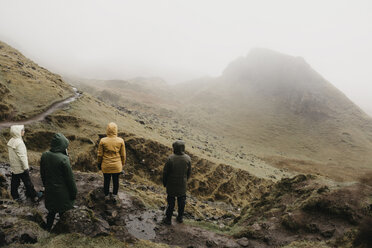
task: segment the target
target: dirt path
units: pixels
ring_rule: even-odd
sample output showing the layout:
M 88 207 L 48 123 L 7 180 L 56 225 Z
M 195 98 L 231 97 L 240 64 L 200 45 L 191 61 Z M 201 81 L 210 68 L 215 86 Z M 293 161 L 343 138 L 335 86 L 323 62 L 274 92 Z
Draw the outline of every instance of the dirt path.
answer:
M 0 130 L 11 126 L 14 125 L 26 125 L 43 120 L 49 115 L 56 111 L 56 110 L 60 109 L 64 107 L 75 100 L 80 97 L 81 93 L 78 92 L 76 88 L 74 88 L 75 94 L 75 95 L 60 101 L 56 102 L 49 106 L 47 110 L 35 116 L 25 120 L 15 121 L 8 121 L 0 122 Z

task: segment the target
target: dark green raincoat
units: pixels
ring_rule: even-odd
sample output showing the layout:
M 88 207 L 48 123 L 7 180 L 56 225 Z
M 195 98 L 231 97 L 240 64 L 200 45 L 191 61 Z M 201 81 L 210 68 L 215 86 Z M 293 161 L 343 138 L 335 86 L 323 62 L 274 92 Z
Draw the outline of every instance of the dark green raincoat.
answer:
M 44 152 L 42 155 L 40 165 L 40 172 L 42 181 L 45 188 L 45 206 L 49 212 L 57 212 L 61 213 L 73 208 L 74 202 L 76 198 L 77 190 L 69 159 L 66 152 L 69 142 L 63 134 L 59 133 L 54 135 L 51 143 L 51 147 L 50 151 Z
M 191 160 L 189 156 L 185 152 L 185 143 L 180 140 L 173 143 L 173 149 L 174 153 L 168 159 L 164 167 L 163 172 L 163 185 L 166 187 L 168 196 L 174 196 L 178 197 L 181 196 L 185 196 L 186 194 L 187 181 L 190 176 L 191 172 Z

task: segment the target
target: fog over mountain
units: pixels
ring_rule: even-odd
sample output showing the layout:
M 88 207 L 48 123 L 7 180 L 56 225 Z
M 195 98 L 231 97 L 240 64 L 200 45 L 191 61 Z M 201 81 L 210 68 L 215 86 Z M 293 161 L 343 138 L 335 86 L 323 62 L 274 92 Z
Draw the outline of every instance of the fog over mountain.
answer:
M 372 103 L 369 98 L 372 76 L 369 71 L 370 59 L 372 55 L 372 18 L 370 14 L 372 10 L 372 1 L 316 1 L 304 2 L 290 0 L 282 1 L 188 1 L 161 0 L 157 1 L 86 1 L 55 1 L 39 0 L 33 1 L 15 0 L 13 1 L 0 1 L 0 39 L 18 49 L 27 56 L 43 66 L 60 74 L 87 78 L 106 79 L 124 79 L 139 76 L 161 77 L 171 84 L 190 80 L 204 76 L 219 76 L 228 62 L 240 56 L 244 56 L 254 47 L 264 47 L 294 56 L 302 56 L 322 75 L 366 111 L 372 114 Z
M 323 53 L 323 60 L 315 60 L 308 51 L 283 52 L 284 48 L 276 49 L 243 47 L 240 54 L 238 45 L 227 46 L 222 36 L 230 33 L 209 13 L 217 4 L 212 2 L 198 10 L 211 25 L 203 37 L 204 47 L 188 36 L 177 40 L 158 26 L 158 21 L 171 12 L 175 19 L 165 21 L 177 30 L 179 13 L 189 17 L 194 9 L 184 8 L 175 14 L 170 6 L 187 3 L 174 1 L 150 1 L 136 9 L 126 1 L 121 1 L 129 10 L 116 2 L 80 1 L 60 4 L 50 0 L 32 3 L 15 1 L 13 16 L 0 5 L 0 32 L 4 24 L 17 36 L 0 43 L 0 247 L 39 247 L 43 248 L 88 247 L 155 247 L 222 247 L 289 248 L 322 247 L 359 248 L 372 247 L 372 210 L 371 206 L 372 184 L 372 118 L 344 94 L 337 80 L 317 68 L 325 61 L 334 63 L 340 77 L 355 76 L 356 69 L 368 64 L 363 56 L 353 58 L 354 64 L 342 64 L 351 57 L 344 53 L 339 56 Z M 42 154 L 62 156 L 65 165 L 73 169 L 70 186 L 76 184 L 77 192 L 72 209 L 60 213 L 50 233 L 45 220 L 55 211 L 49 208 L 50 186 L 40 178 L 44 167 L 39 165 Z M 117 136 L 125 140 L 126 161 L 120 176 L 118 193 L 106 198 L 104 189 L 106 174 L 97 165 L 97 154 L 108 122 L 117 123 Z M 11 172 L 15 166 L 8 152 L 8 140 L 15 134 L 8 128 L 15 124 L 24 125 L 22 149 L 26 146 L 29 169 L 20 174 L 21 179 L 30 177 L 36 191 L 46 195 L 38 200 L 28 197 L 28 188 L 19 187 L 20 198 L 15 197 L 17 175 Z M 181 138 L 191 159 L 192 172 L 187 181 L 172 170 L 183 165 L 171 161 L 186 157 L 173 154 L 172 143 Z M 185 210 L 178 212 L 177 218 L 164 218 L 164 210 L 170 211 L 172 181 L 187 189 Z M 68 154 L 50 147 L 50 140 L 54 144 L 55 133 L 62 133 L 68 140 Z M 355 90 L 360 99 L 368 94 L 368 88 L 356 84 L 362 78 L 369 79 L 361 75 L 345 85 Z M 73 25 L 65 29 L 65 24 L 75 24 L 77 18 L 63 18 L 79 8 L 79 20 L 88 25 L 83 29 Z M 222 34 L 215 44 L 206 37 L 213 37 L 213 30 Z M 219 12 L 227 20 L 234 19 L 227 8 Z M 117 16 L 103 15 L 109 6 L 115 9 Z M 206 24 L 197 25 L 188 32 L 195 33 Z M 132 19 L 145 21 L 146 30 Z M 217 67 L 223 59 L 225 64 L 214 73 L 212 68 Z M 169 176 L 164 177 L 164 164 L 167 164 Z M 123 23 L 121 16 L 130 15 L 127 23 Z M 238 32 L 253 35 L 252 30 L 247 29 Z M 251 11 L 241 8 L 242 17 Z M 363 44 L 353 45 L 359 49 L 367 49 Z M 105 147 L 104 154 L 116 152 Z M 188 81 L 175 84 L 176 78 Z M 259 14 L 270 12 L 267 6 Z M 93 13 L 97 20 L 86 18 Z M 230 6 L 218 2 L 216 7 Z M 200 77 L 202 71 L 212 75 Z M 105 26 L 107 19 L 116 21 Z M 266 24 L 252 23 L 262 28 Z M 277 13 L 286 9 L 274 8 Z

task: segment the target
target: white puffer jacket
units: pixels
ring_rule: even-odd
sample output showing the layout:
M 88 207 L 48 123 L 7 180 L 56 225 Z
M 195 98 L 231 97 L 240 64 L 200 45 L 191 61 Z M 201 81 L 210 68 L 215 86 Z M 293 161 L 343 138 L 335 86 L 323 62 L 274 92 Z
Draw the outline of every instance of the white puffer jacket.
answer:
M 23 141 L 21 133 L 25 126 L 21 125 L 13 125 L 10 129 L 11 138 L 7 144 L 8 148 L 9 156 L 11 171 L 14 174 L 19 174 L 24 172 L 24 170 L 29 169 L 26 146 Z

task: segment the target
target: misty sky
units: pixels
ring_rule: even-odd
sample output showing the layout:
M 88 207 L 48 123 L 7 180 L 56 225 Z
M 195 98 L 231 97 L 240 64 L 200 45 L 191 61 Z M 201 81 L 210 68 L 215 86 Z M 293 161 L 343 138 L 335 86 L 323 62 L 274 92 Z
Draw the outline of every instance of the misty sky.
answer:
M 44 0 L 0 0 L 0 39 L 19 50 L 34 61 L 54 72 L 64 75 L 73 75 L 87 78 L 122 79 L 137 76 L 152 76 L 161 77 L 171 84 L 204 76 L 219 76 L 230 61 L 240 56 L 245 56 L 251 48 L 262 47 L 297 56 L 302 56 L 316 70 L 372 116 L 372 1 L 311 0 L 307 1 L 295 0 L 251 1 L 223 0 L 135 0 L 131 1 L 121 0 L 71 0 Z

